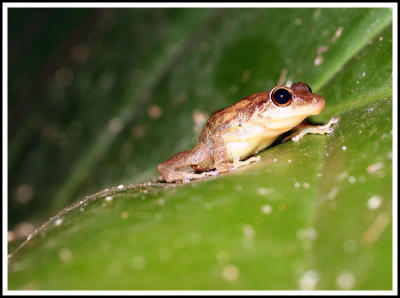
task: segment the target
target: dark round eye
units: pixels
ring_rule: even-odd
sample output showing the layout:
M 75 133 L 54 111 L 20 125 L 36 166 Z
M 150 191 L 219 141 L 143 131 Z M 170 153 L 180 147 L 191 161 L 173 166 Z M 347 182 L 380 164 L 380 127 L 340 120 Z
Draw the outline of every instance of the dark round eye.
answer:
M 277 88 L 277 89 L 273 91 L 272 98 L 272 99 L 276 105 L 283 106 L 290 104 L 290 103 L 292 100 L 292 95 L 287 89 L 282 87 L 283 88 Z

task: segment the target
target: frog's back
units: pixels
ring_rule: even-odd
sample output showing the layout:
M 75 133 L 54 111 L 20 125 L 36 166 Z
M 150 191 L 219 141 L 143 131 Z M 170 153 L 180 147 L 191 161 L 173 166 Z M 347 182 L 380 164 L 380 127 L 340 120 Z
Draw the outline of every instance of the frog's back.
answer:
M 266 99 L 267 100 L 269 92 L 262 92 L 251 95 L 228 107 L 223 109 L 218 110 L 213 113 L 208 120 L 206 125 L 200 136 L 199 141 L 204 143 L 207 145 L 211 145 L 212 143 L 213 136 L 217 133 L 236 126 L 240 126 L 244 123 L 246 123 L 253 114 L 257 107 L 264 103 Z

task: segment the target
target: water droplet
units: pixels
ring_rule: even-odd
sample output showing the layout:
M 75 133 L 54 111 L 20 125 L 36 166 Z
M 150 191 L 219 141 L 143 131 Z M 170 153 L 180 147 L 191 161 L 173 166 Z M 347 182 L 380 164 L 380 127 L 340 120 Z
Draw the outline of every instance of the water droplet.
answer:
M 18 224 L 17 224 L 14 229 L 15 236 L 20 239 L 24 238 L 30 235 L 34 232 L 35 228 L 35 227 L 32 223 L 26 222 L 22 222 Z
M 251 74 L 251 70 L 247 70 L 249 69 L 245 70 L 242 76 L 242 81 L 243 83 L 247 83 L 249 79 Z
M 118 276 L 122 274 L 123 268 L 121 264 L 117 262 L 114 262 L 110 264 L 107 269 L 108 274 L 112 276 Z
M 8 235 L 7 237 L 8 239 L 8 243 L 13 242 L 16 238 L 16 236 L 14 232 L 12 231 L 8 231 Z
M 260 188 L 257 190 L 258 194 L 263 195 L 267 195 L 273 193 L 273 189 L 267 188 L 261 188 L 263 187 Z
M 105 199 L 108 203 L 109 202 L 113 200 L 113 197 L 111 196 L 106 196 Z
M 14 262 L 14 263 L 10 265 L 10 269 L 15 272 L 24 269 L 24 265 L 22 263 L 18 262 Z M 11 256 L 10 254 L 9 257 Z
M 54 223 L 54 225 L 59 226 L 62 224 L 64 219 L 62 218 L 58 218 Z
M 122 184 L 117 187 L 120 191 L 121 190 L 124 189 L 124 185 Z
M 148 113 L 151 119 L 156 119 L 160 118 L 163 112 L 162 108 L 158 105 L 153 104 L 153 105 L 150 106 L 148 110 Z
M 81 63 L 86 62 L 90 55 L 90 49 L 87 45 L 81 44 L 79 45 L 77 45 L 72 49 L 71 54 L 71 59 L 78 63 Z
M 300 18 L 296 18 L 294 22 L 296 26 L 300 26 L 302 23 L 302 19 Z
M 353 184 L 354 183 L 355 183 L 357 179 L 355 178 L 357 177 L 352 176 L 351 175 L 348 179 L 349 182 Z
M 193 129 L 196 134 L 200 134 L 204 126 L 208 119 L 208 114 L 205 114 L 207 113 L 200 111 L 202 110 L 195 109 L 192 114 L 192 120 L 193 118 L 194 125 Z
M 371 197 L 368 201 L 367 205 L 369 209 L 374 210 L 378 208 L 381 205 L 382 199 L 383 201 L 382 197 L 378 196 L 379 195 L 375 195 Z
M 377 162 L 379 163 L 372 164 L 367 167 L 367 172 L 370 174 L 372 174 L 378 171 L 384 167 L 384 164 L 381 162 Z
M 319 278 L 318 274 L 317 272 L 313 270 L 310 270 L 304 273 L 299 281 L 299 288 L 302 290 L 314 290 L 318 282 Z
M 297 238 L 301 240 L 308 239 L 312 239 L 312 240 L 316 238 L 317 234 L 316 230 L 312 227 L 308 227 L 310 228 L 302 229 L 298 230 L 296 236 L 297 234 Z
M 336 41 L 341 35 L 343 31 L 343 27 L 339 27 L 336 31 L 332 39 L 331 40 L 332 43 L 336 42 Z
M 133 127 L 131 131 L 131 135 L 136 139 L 138 139 L 144 136 L 147 131 L 147 126 L 145 125 L 137 125 Z
M 146 259 L 142 256 L 134 256 L 132 260 L 132 264 L 133 268 L 137 270 L 141 270 L 145 268 L 147 264 L 147 263 Z
M 343 172 L 341 173 L 336 176 L 338 180 L 342 180 L 347 178 L 348 174 L 347 172 Z
M 115 134 L 119 133 L 121 131 L 123 127 L 123 123 L 121 119 L 119 118 L 112 118 L 109 123 L 108 127 L 109 131 Z
M 261 209 L 263 214 L 270 214 L 272 211 L 272 207 L 269 205 L 267 204 L 263 206 L 262 207 Z
M 345 151 L 347 150 L 347 147 L 346 146 L 342 146 L 342 150 Z
M 355 240 L 351 239 L 348 239 L 343 242 L 343 248 L 344 252 L 349 253 L 354 253 L 357 248 L 357 243 Z
M 230 255 L 227 251 L 223 250 L 217 253 L 216 258 L 218 262 L 218 263 L 223 264 L 224 264 L 228 263 L 230 259 Z
M 355 283 L 355 279 L 354 275 L 350 272 L 346 272 L 348 271 L 344 272 L 343 272 L 338 275 L 336 281 L 338 287 L 343 290 L 349 290 L 353 288 Z
M 334 199 L 338 193 L 339 192 L 339 188 L 338 187 L 334 187 L 327 195 L 327 198 L 330 200 Z
M 234 265 L 230 264 L 223 268 L 222 275 L 224 279 L 231 282 L 237 280 L 240 274 L 239 268 Z
M 246 239 L 252 239 L 254 236 L 255 232 L 253 226 L 249 224 L 247 224 L 243 226 L 242 231 Z
M 160 248 L 159 252 L 159 256 L 161 260 L 166 260 L 170 259 L 172 254 L 170 250 L 170 249 L 166 248 L 168 247 L 162 247 L 164 248 Z
M 24 204 L 29 202 L 32 198 L 34 193 L 33 189 L 30 185 L 24 184 L 17 187 L 15 194 L 15 201 L 18 203 Z
M 205 202 L 204 207 L 206 210 L 211 210 L 212 208 L 212 204 L 210 203 L 206 203 Z
M 278 205 L 278 210 L 282 212 L 283 211 L 286 209 L 286 205 L 282 203 Z
M 71 252 L 68 248 L 62 248 L 59 252 L 59 257 L 63 262 L 68 263 L 72 261 L 72 258 L 73 256 Z

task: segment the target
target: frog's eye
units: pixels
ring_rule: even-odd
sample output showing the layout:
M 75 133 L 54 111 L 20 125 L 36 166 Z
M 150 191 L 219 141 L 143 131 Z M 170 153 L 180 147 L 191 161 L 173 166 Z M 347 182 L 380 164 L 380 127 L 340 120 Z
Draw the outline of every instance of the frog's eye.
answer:
M 276 105 L 281 106 L 286 106 L 290 104 L 292 100 L 292 95 L 290 91 L 287 88 L 283 87 L 279 87 L 272 91 L 271 98 Z

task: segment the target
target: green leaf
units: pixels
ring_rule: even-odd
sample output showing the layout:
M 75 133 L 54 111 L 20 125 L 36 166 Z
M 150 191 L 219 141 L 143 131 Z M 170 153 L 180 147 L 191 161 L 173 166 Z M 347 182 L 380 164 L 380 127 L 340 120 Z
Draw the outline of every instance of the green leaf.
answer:
M 64 204 L 82 193 L 112 185 L 118 185 L 79 200 L 51 218 L 31 235 L 9 258 L 9 289 L 80 289 L 112 290 L 175 289 L 218 290 L 227 289 L 250 290 L 337 289 L 388 290 L 392 289 L 392 76 L 392 29 L 390 9 L 320 9 L 227 9 L 204 13 L 173 55 L 142 62 L 152 73 L 143 87 L 136 87 L 120 93 L 120 106 L 109 113 L 115 121 L 96 131 L 65 182 L 55 184 L 54 206 Z M 193 147 L 201 130 L 192 118 L 226 106 L 249 94 L 273 88 L 281 77 L 284 82 L 304 81 L 327 100 L 325 109 L 314 121 L 325 122 L 334 116 L 342 116 L 334 132 L 328 136 L 308 135 L 299 141 L 277 144 L 261 153 L 261 161 L 224 175 L 178 185 L 155 182 L 157 164 L 176 152 Z M 179 12 L 182 19 L 188 22 L 194 9 Z M 115 51 L 126 52 L 132 49 L 118 42 Z M 173 17 L 163 20 L 180 28 L 184 23 L 176 24 Z M 132 21 L 127 17 L 123 23 L 124 28 Z M 154 182 L 133 184 L 148 179 Z

